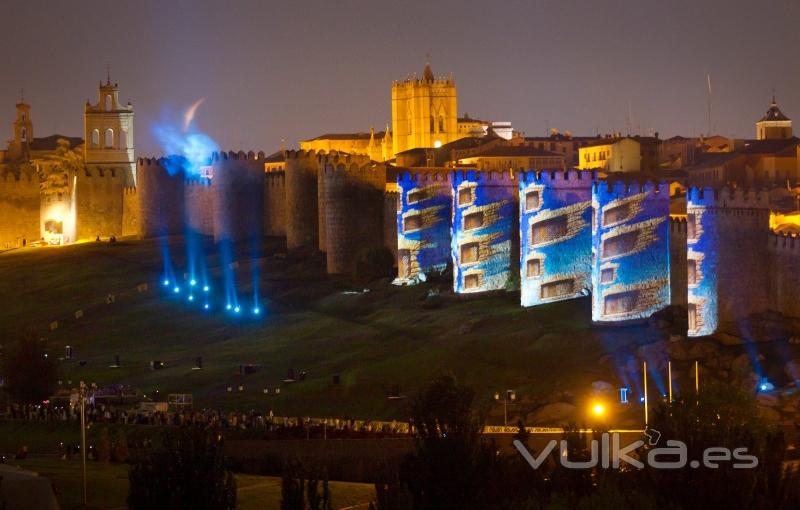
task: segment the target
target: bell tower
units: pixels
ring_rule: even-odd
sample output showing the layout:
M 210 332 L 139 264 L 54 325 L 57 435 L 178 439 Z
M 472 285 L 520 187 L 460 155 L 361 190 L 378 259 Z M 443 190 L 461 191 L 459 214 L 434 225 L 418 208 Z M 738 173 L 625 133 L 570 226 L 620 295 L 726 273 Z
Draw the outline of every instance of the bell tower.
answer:
M 97 104 L 86 102 L 84 116 L 84 154 L 87 167 L 116 168 L 124 170 L 130 184 L 135 183 L 135 167 L 133 122 L 134 118 L 133 107 L 129 101 L 125 106 L 121 104 L 119 98 L 119 88 L 117 83 L 111 83 L 109 74 L 105 83 L 100 82 L 97 94 Z
M 30 105 L 24 102 L 24 97 L 21 96 L 20 102 L 16 104 L 16 119 L 13 125 L 14 138 L 9 146 L 9 156 L 11 160 L 25 160 L 29 159 L 29 151 L 30 143 L 33 139 L 33 126 L 30 117 Z
M 766 113 L 756 124 L 756 136 L 757 140 L 775 139 L 787 139 L 792 138 L 792 121 L 779 109 L 773 91 L 772 101 Z

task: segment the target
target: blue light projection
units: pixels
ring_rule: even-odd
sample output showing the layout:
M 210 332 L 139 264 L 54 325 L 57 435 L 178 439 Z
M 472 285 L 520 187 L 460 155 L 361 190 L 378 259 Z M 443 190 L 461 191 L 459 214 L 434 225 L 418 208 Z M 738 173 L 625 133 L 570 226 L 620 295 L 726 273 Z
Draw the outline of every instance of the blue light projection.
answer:
M 591 288 L 591 258 L 592 236 L 591 232 L 592 204 L 592 172 L 570 171 L 529 171 L 521 174 L 519 186 L 520 220 L 520 281 L 522 306 L 531 306 L 574 298 L 588 294 Z
M 670 304 L 669 253 L 669 186 L 665 183 L 629 184 L 619 180 L 614 182 L 598 182 L 593 185 L 592 297 L 592 318 L 594 322 L 622 322 L 644 319 Z
M 713 189 L 703 189 L 689 188 L 687 192 L 687 250 L 688 292 L 688 335 L 694 337 L 712 334 L 718 327 L 717 279 L 719 258 L 718 250 L 719 240 L 718 224 L 707 209 L 709 205 L 713 205 L 715 193 Z
M 507 289 L 513 285 L 518 269 L 518 230 L 516 209 L 519 192 L 517 181 L 512 173 L 483 172 L 469 170 L 454 172 L 452 184 L 454 199 L 452 249 L 454 288 L 455 293 L 469 293 Z
M 397 222 L 398 242 L 398 283 L 413 283 L 425 278 L 426 273 L 443 272 L 451 262 L 450 253 L 451 245 L 452 197 L 451 172 L 410 173 L 405 172 L 398 174 L 397 182 L 400 192 L 398 200 Z

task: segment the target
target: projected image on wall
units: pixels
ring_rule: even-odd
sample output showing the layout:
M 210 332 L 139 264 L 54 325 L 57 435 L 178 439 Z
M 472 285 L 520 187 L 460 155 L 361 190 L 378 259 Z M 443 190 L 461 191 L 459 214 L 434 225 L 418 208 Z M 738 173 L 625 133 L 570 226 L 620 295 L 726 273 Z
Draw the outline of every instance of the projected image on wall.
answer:
M 702 336 L 712 334 L 718 328 L 717 299 L 717 282 L 718 246 L 714 241 L 717 236 L 715 229 L 716 225 L 711 216 L 707 214 L 706 207 L 699 198 L 698 190 L 692 189 L 687 194 L 687 244 L 688 308 L 688 336 Z
M 398 249 L 398 283 L 415 283 L 425 278 L 427 274 L 443 272 L 450 263 L 452 190 L 450 172 L 434 174 L 415 174 L 405 173 L 398 175 L 398 185 L 400 192 L 397 215 Z
M 591 286 L 591 173 L 584 172 L 581 179 L 579 172 L 540 172 L 527 172 L 520 181 L 520 271 L 521 305 L 528 306 L 569 299 L 588 294 Z
M 667 184 L 656 186 L 652 183 L 628 185 L 622 182 L 608 183 L 595 184 L 593 196 L 593 238 L 592 249 L 593 265 L 592 270 L 593 294 L 592 313 L 594 322 L 621 322 L 644 319 L 670 304 L 669 256 L 669 192 Z
M 511 285 L 512 268 L 516 272 L 516 250 L 519 243 L 515 238 L 518 227 L 515 221 L 515 213 L 518 185 L 513 176 L 507 174 L 467 171 L 454 173 L 453 188 L 454 193 L 452 255 L 454 267 L 454 290 L 458 293 L 466 293 L 505 289 Z

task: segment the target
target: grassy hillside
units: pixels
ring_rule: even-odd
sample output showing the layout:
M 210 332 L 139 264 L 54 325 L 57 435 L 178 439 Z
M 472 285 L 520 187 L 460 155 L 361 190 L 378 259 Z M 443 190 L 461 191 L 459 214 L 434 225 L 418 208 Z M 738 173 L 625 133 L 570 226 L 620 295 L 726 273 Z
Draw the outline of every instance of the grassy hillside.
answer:
M 648 341 L 647 327 L 592 329 L 588 298 L 523 310 L 515 293 L 463 300 L 447 292 L 447 283 L 407 288 L 377 282 L 366 294 L 343 278 L 327 278 L 321 258 L 294 259 L 271 255 L 283 251 L 280 242 L 267 242 L 264 256 L 253 262 L 261 269 L 261 293 L 266 299 L 261 318 L 235 318 L 218 310 L 206 312 L 160 287 L 161 253 L 158 240 L 87 244 L 55 248 L 31 248 L 0 254 L 0 337 L 5 344 L 26 329 L 33 328 L 46 338 L 51 356 L 63 356 L 65 344 L 74 347 L 76 360 L 59 362 L 63 382 L 83 380 L 103 385 L 126 383 L 147 394 L 192 393 L 197 406 L 214 406 L 229 409 L 272 408 L 276 414 L 370 418 L 407 418 L 406 401 L 386 399 L 393 385 L 409 396 L 436 374 L 449 370 L 476 388 L 487 403 L 495 392 L 514 387 L 523 402 L 545 402 L 558 392 L 569 391 L 578 397 L 588 393 L 592 380 L 609 379 L 608 368 L 597 363 L 603 355 L 624 346 Z M 243 261 L 238 271 L 243 294 L 249 294 L 250 264 Z M 291 384 L 282 383 L 289 368 L 308 372 L 307 380 Z M 262 364 L 262 371 L 242 377 L 236 371 L 241 363 Z M 423 299 L 431 287 L 444 291 L 435 303 Z M 167 368 L 151 372 L 150 360 L 163 360 Z M 204 370 L 191 371 L 196 356 L 204 357 Z M 172 254 L 183 251 L 180 239 L 172 239 Z M 115 354 L 120 354 L 122 368 L 109 368 Z M 150 283 L 147 293 L 136 292 L 137 284 Z M 207 259 L 211 268 L 219 265 L 217 256 Z M 333 386 L 331 377 L 341 373 L 341 383 Z M 105 304 L 108 293 L 116 295 L 114 304 Z M 84 317 L 76 321 L 74 311 L 83 309 Z M 51 332 L 47 326 L 57 319 L 59 327 Z M 274 397 L 272 390 L 280 385 L 282 394 Z M 262 388 L 270 387 L 270 396 L 263 395 Z

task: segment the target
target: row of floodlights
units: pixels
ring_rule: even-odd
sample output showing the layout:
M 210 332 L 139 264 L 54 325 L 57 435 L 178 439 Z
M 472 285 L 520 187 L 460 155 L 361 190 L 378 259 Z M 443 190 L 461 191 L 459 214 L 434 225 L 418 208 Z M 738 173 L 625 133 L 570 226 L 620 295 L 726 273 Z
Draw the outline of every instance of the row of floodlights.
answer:
M 231 311 L 237 314 L 241 313 L 242 309 L 241 306 L 228 303 L 225 307 L 226 310 Z M 257 305 L 253 307 L 251 311 L 253 315 L 260 315 L 261 311 L 260 307 Z M 173 294 L 180 294 L 182 288 L 178 285 L 176 285 L 172 288 Z M 172 282 L 168 279 L 165 278 L 162 282 L 162 284 L 165 288 L 169 288 Z M 202 285 L 202 293 L 210 293 L 210 285 Z M 189 287 L 197 287 L 197 282 L 194 278 L 189 281 Z M 195 302 L 195 294 L 190 293 L 187 299 L 191 302 Z M 210 303 L 206 301 L 203 305 L 203 309 L 208 310 L 211 308 Z

